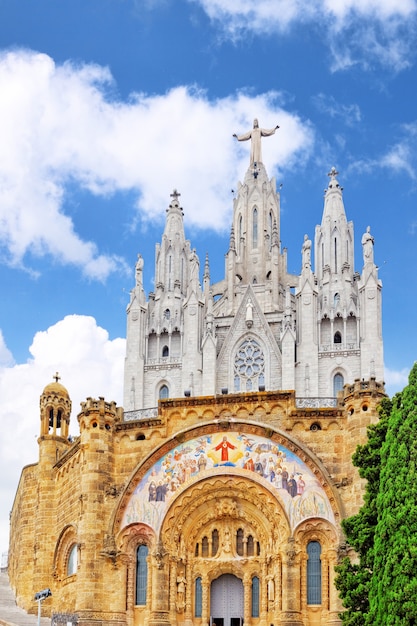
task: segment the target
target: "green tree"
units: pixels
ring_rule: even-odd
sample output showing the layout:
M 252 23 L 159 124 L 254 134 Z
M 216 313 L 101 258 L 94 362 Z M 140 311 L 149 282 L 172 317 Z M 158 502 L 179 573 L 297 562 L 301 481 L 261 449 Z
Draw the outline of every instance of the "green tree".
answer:
M 412 369 L 409 378 L 409 384 L 395 400 L 389 420 L 387 433 L 381 452 L 381 470 L 377 500 L 378 522 L 375 530 L 373 554 L 373 568 L 369 591 L 369 613 L 365 623 L 370 626 L 401 626 L 417 624 L 417 422 L 417 362 Z
M 384 398 L 381 402 L 378 409 L 380 418 L 377 423 L 368 427 L 368 439 L 366 444 L 358 447 L 353 457 L 353 464 L 358 467 L 359 475 L 367 480 L 364 497 L 364 503 L 357 515 L 344 520 L 342 524 L 348 544 L 354 548 L 357 554 L 357 561 L 352 562 L 347 556 L 336 569 L 338 575 L 336 579 L 336 585 L 346 611 L 341 614 L 342 622 L 348 626 L 364 626 L 369 609 L 369 591 L 373 566 L 373 557 L 374 537 L 378 519 L 377 512 L 377 498 L 378 494 L 381 468 L 381 449 L 386 436 L 392 403 L 388 398 Z

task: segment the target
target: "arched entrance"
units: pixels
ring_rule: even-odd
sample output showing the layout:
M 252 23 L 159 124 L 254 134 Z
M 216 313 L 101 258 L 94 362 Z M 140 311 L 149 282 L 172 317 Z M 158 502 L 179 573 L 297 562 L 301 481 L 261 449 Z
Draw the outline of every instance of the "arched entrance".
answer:
M 131 610 L 133 618 L 127 626 L 142 626 L 147 623 L 157 626 L 181 626 L 192 624 L 196 626 L 259 626 L 263 624 L 284 623 L 287 615 L 295 616 L 295 623 L 314 624 L 313 617 L 328 612 L 337 603 L 327 590 L 333 589 L 330 573 L 334 568 L 335 553 L 328 548 L 336 544 L 333 510 L 329 496 L 308 463 L 308 456 L 300 457 L 277 438 L 276 442 L 251 431 L 247 436 L 234 431 L 209 435 L 204 431 L 204 437 L 190 439 L 166 450 L 147 471 L 136 486 L 125 509 L 122 522 L 129 528 L 145 522 L 153 536 L 136 543 L 149 545 L 147 601 L 143 608 L 133 605 Z M 309 605 L 310 579 L 307 575 L 307 547 L 310 542 L 319 542 L 321 549 L 322 579 L 321 604 Z M 218 445 L 225 441 L 230 443 L 233 454 L 239 452 L 240 458 L 221 463 Z M 151 498 L 150 486 L 156 482 L 166 486 L 163 499 Z M 132 598 L 136 572 L 131 567 L 127 579 L 127 595 Z M 303 623 L 301 615 L 312 613 Z M 167 589 L 167 594 L 160 594 L 161 588 Z
M 244 593 L 242 581 L 237 577 L 231 574 L 224 574 L 211 582 L 210 597 L 210 618 L 211 626 L 241 626 L 243 623 L 244 607 Z

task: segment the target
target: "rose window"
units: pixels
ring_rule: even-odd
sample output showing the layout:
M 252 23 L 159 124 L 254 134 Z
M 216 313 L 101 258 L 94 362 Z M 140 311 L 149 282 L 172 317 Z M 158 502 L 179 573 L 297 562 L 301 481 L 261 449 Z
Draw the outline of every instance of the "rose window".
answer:
M 249 391 L 258 389 L 260 385 L 264 385 L 264 375 L 265 361 L 263 352 L 258 342 L 253 339 L 246 339 L 239 348 L 235 356 L 234 365 L 234 383 L 235 391 L 245 390 Z

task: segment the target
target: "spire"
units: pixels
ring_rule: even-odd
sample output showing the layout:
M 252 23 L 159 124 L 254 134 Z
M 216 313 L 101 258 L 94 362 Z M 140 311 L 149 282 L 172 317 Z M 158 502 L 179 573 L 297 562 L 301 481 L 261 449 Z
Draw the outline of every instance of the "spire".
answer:
M 180 287 L 182 293 L 186 293 L 186 288 L 188 276 L 188 268 L 190 252 L 190 244 L 185 238 L 183 218 L 183 210 L 179 203 L 180 194 L 175 188 L 170 195 L 172 199 L 166 211 L 166 221 L 161 244 L 156 246 L 156 266 L 155 277 L 157 291 L 173 292 L 176 285 Z
M 204 277 L 204 283 L 206 280 L 206 278 L 209 282 L 210 278 L 209 260 L 209 256 L 207 251 L 206 253 L 204 270 L 204 274 L 203 279 Z
M 232 224 L 231 230 L 229 246 L 229 250 L 231 250 L 235 251 L 236 249 L 235 241 L 235 237 L 233 225 Z
M 276 218 L 274 218 L 273 221 L 272 233 L 271 238 L 271 247 L 276 246 L 280 247 L 279 246 L 279 240 L 277 222 Z
M 267 280 L 278 291 L 278 280 L 286 275 L 286 260 L 280 253 L 280 198 L 275 178 L 269 179 L 265 166 L 262 161 L 261 143 L 263 138 L 274 134 L 278 126 L 271 129 L 260 128 L 256 119 L 252 130 L 242 135 L 234 135 L 238 141 L 251 140 L 251 152 L 250 163 L 245 175 L 243 183 L 239 183 L 236 196 L 233 203 L 233 219 L 226 265 L 229 297 L 229 304 L 233 302 L 232 294 L 236 284 L 236 276 L 240 285 L 255 284 L 264 284 Z M 273 298 L 277 307 L 277 294 Z M 238 300 L 233 306 L 238 306 Z
M 325 191 L 325 203 L 322 224 L 326 217 L 336 220 L 342 217 L 346 220 L 345 211 L 343 201 L 343 187 L 341 187 L 336 177 L 340 174 L 333 166 L 328 174 L 327 174 L 330 180 L 328 187 Z
M 343 189 L 337 180 L 338 172 L 333 166 L 328 174 L 330 179 L 328 187 L 325 191 L 323 215 L 321 226 L 316 226 L 315 247 L 315 268 L 318 279 L 322 280 L 329 273 L 335 279 L 343 273 L 347 272 L 352 280 L 353 275 L 354 257 L 353 243 L 354 245 L 353 223 L 347 221 L 343 200 Z

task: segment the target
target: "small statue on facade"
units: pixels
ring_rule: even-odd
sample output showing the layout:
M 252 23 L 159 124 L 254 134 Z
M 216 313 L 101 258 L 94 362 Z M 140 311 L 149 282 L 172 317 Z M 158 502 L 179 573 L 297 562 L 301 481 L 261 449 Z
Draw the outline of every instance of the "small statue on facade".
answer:
M 374 238 L 370 232 L 370 226 L 368 226 L 362 238 L 363 255 L 364 263 L 365 264 L 374 262 Z
M 311 266 L 311 240 L 309 239 L 307 234 L 304 235 L 304 240 L 302 248 L 302 260 L 303 268 L 310 268 Z

